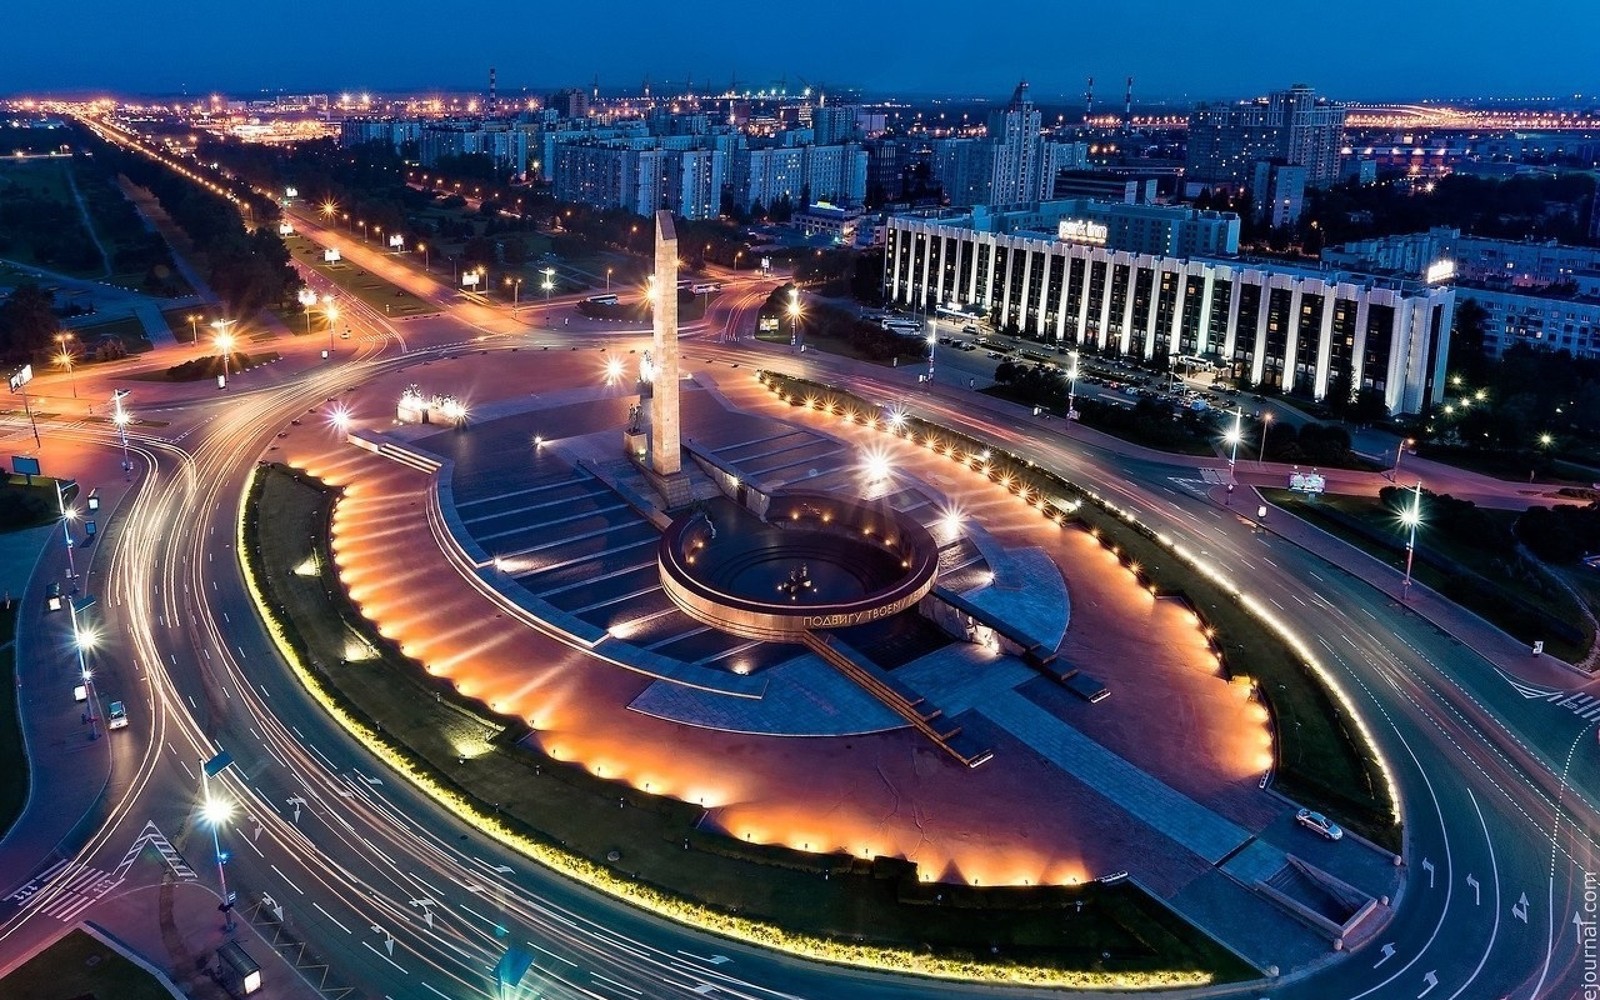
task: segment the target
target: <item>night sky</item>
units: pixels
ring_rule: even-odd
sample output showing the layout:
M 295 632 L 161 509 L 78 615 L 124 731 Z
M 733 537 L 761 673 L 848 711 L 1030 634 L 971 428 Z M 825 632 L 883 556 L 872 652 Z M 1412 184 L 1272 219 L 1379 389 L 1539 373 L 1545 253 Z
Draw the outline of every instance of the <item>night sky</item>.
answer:
M 1080 3 L 1056 0 L 987 4 L 964 0 L 817 0 L 787 4 L 724 0 L 535 3 L 492 0 L 471 3 L 359 0 L 331 3 L 175 2 L 171 0 L 72 0 L 69 20 L 60 5 L 26 1 L 8 5 L 0 94 L 95 89 L 140 93 L 463 89 L 483 87 L 489 65 L 498 68 L 502 95 L 600 80 L 602 90 L 636 90 L 646 73 L 655 81 L 709 80 L 720 89 L 736 76 L 744 87 L 772 86 L 779 80 L 862 87 L 874 95 L 956 93 L 1004 97 L 1020 76 L 1032 82 L 1037 101 L 1078 100 L 1086 75 L 1096 77 L 1096 102 L 1120 104 L 1123 77 L 1136 76 L 1136 97 L 1178 100 L 1249 96 L 1303 81 L 1338 99 L 1569 95 L 1600 91 L 1600 1 L 1556 0 L 1520 5 L 1497 0 L 1341 0 L 1335 3 L 1198 3 L 1191 0 Z

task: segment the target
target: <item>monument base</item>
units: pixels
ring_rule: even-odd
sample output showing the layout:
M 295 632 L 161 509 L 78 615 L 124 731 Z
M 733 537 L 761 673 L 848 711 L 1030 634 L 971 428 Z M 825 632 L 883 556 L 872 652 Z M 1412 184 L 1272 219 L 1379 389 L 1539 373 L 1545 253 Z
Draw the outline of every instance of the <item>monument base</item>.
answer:
M 642 431 L 625 431 L 623 437 L 624 451 L 630 460 L 639 463 L 646 459 L 648 451 L 648 435 Z

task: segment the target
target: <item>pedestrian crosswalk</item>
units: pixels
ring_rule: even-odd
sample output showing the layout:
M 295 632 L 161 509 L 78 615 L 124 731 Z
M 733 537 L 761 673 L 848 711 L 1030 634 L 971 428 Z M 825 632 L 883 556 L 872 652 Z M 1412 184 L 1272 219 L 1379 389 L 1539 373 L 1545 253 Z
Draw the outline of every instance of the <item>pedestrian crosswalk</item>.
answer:
M 0 901 L 9 910 L 27 911 L 69 923 L 76 921 L 85 910 L 123 884 L 134 865 L 148 849 L 152 849 L 178 882 L 196 881 L 198 876 L 153 822 L 147 822 L 116 867 L 110 870 L 77 861 L 58 860 Z
M 122 878 L 101 868 L 72 862 L 60 861 L 4 899 L 24 909 L 32 907 L 37 913 L 68 923 L 75 921 L 81 912 L 121 884 Z
M 1600 721 L 1600 695 L 1590 693 L 1548 688 L 1523 682 L 1504 672 L 1497 670 L 1503 680 L 1525 699 L 1532 701 L 1544 701 L 1570 712 L 1585 721 Z

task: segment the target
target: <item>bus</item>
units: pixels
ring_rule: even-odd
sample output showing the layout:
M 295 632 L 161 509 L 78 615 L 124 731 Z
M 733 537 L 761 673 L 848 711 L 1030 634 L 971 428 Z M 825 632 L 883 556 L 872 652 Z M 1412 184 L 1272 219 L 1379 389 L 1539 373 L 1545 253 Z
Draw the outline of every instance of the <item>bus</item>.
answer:
M 720 284 L 712 282 L 694 283 L 690 290 L 695 294 L 707 294 L 720 292 Z
M 592 305 L 599 305 L 610 306 L 619 304 L 619 297 L 615 294 L 603 294 L 589 297 L 585 301 Z
M 881 327 L 885 330 L 903 336 L 917 336 L 923 332 L 923 325 L 915 320 L 903 318 L 890 318 L 880 320 Z

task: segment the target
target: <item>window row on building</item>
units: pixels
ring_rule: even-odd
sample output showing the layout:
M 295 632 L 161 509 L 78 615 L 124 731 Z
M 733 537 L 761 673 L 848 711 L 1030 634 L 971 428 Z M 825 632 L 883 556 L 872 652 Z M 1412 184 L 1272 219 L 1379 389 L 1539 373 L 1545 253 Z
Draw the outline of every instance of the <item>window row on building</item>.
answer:
M 892 303 L 924 310 L 946 305 L 978 310 L 998 326 L 1040 340 L 1141 357 L 1211 356 L 1245 384 L 1274 386 L 1322 399 L 1334 391 L 1379 393 L 1391 413 L 1416 413 L 1441 400 L 1455 292 L 1453 287 L 1243 261 L 1159 256 L 1049 239 L 1041 235 L 983 232 L 907 217 L 889 219 L 883 284 Z

